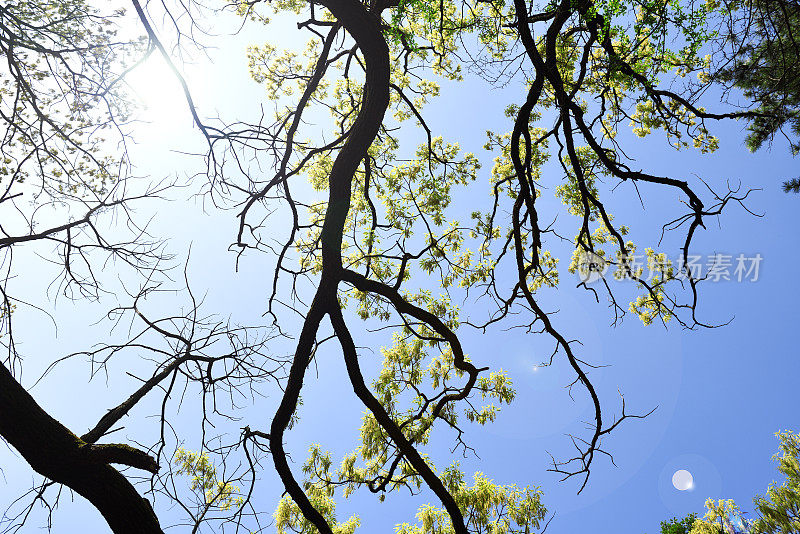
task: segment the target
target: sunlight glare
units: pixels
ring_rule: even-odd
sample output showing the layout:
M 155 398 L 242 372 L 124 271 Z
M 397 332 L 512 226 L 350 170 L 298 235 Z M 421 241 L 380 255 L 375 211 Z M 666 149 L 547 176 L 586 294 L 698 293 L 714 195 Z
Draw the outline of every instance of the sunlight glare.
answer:
M 153 53 L 146 61 L 128 74 L 126 80 L 130 89 L 132 99 L 138 107 L 135 116 L 149 123 L 158 125 L 159 127 L 171 129 L 191 123 L 191 116 L 180 83 L 162 57 L 157 53 Z

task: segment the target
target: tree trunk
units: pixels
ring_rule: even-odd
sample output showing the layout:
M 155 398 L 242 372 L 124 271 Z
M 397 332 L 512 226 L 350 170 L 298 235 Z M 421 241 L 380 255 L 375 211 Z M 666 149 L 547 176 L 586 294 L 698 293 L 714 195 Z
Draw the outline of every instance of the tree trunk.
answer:
M 65 485 L 88 500 L 99 510 L 115 534 L 164 534 L 148 501 L 140 496 L 130 482 L 118 471 L 106 462 L 110 460 L 135 466 L 137 461 L 127 461 L 133 458 L 148 457 L 145 453 L 129 447 L 118 445 L 95 446 L 82 440 L 43 410 L 33 398 L 15 379 L 4 365 L 0 364 L 0 435 L 17 450 L 37 473 L 55 482 Z M 112 448 L 116 454 L 108 454 Z

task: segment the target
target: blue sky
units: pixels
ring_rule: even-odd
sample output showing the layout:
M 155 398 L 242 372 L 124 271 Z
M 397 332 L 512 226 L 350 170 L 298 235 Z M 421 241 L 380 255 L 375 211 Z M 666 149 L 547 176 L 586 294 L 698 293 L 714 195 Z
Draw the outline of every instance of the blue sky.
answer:
M 713 126 L 722 148 L 710 155 L 669 150 L 658 131 L 644 142 L 630 136 L 627 145 L 641 166 L 659 174 L 691 178 L 695 173 L 720 188 L 727 182 L 761 190 L 750 195 L 748 206 L 759 218 L 734 205 L 696 237 L 697 254 L 762 255 L 759 281 L 706 283 L 701 292 L 700 317 L 714 323 L 733 322 L 719 329 L 684 331 L 678 325 L 645 327 L 632 315 L 613 329 L 609 308 L 573 285 L 578 281 L 566 272 L 567 258 L 560 263 L 562 283 L 558 291 L 542 293 L 542 302 L 557 313 L 554 324 L 568 337 L 582 340 L 582 356 L 594 364 L 608 365 L 591 373 L 607 407 L 607 418 L 618 406 L 617 388 L 624 394 L 631 412 L 655 411 L 648 419 L 627 421 L 604 443 L 618 466 L 599 456 L 586 490 L 578 496 L 576 481 L 560 482 L 549 468 L 548 451 L 559 459 L 571 453 L 566 432 L 580 430 L 580 421 L 592 417 L 581 391 L 572 402 L 563 386 L 572 380 L 560 359 L 550 368 L 534 368 L 549 357 L 550 340 L 497 329 L 483 335 L 463 330 L 464 345 L 471 358 L 508 371 L 519 395 L 490 428 L 471 428 L 467 436 L 480 457 L 460 460 L 467 474 L 478 469 L 498 483 L 541 486 L 547 508 L 556 514 L 547 532 L 558 534 L 593 532 L 631 534 L 657 533 L 660 520 L 702 511 L 705 498 L 733 498 L 747 511 L 755 494 L 763 493 L 776 474 L 771 458 L 777 449 L 776 430 L 800 428 L 795 389 L 800 370 L 795 343 L 799 314 L 797 305 L 800 253 L 795 245 L 800 197 L 780 192 L 780 181 L 795 174 L 796 164 L 780 140 L 773 149 L 750 154 L 743 145 L 743 123 L 730 122 Z M 267 291 L 260 257 L 246 257 L 235 272 L 234 255 L 226 251 L 235 234 L 235 211 L 222 212 L 179 193 L 166 220 L 163 206 L 144 206 L 143 213 L 155 212 L 154 231 L 171 236 L 171 249 L 185 255 L 191 242 L 190 279 L 195 289 L 206 295 L 206 311 L 246 321 L 259 321 Z M 443 86 L 444 96 L 428 110 L 430 126 L 480 156 L 484 164 L 479 182 L 457 199 L 460 209 L 486 202 L 491 156 L 482 150 L 485 130 L 506 131 L 511 127 L 501 110 L 523 97 L 513 86 L 494 91 L 475 78 L 463 84 Z M 177 89 L 156 66 L 147 71 L 133 83 L 151 109 L 145 116 L 153 123 L 137 126 L 135 154 L 141 173 L 155 176 L 192 175 L 200 161 L 171 151 L 201 147 Z M 332 345 L 319 355 L 319 378 L 308 379 L 300 423 L 286 438 L 298 469 L 309 444 L 318 443 L 340 455 L 355 447 L 361 409 L 347 387 L 343 365 Z M 26 354 L 25 383 L 30 385 L 50 360 L 103 340 L 107 324 L 89 325 L 102 318 L 103 309 L 60 299 L 52 312 L 60 325 L 58 331 L 38 312 L 20 309 L 17 328 Z M 203 114 L 246 117 L 257 109 L 262 90 L 247 80 L 244 45 L 262 37 L 256 31 L 233 39 L 212 53 L 213 65 L 200 56 L 187 72 Z M 88 374 L 86 363 L 75 361 L 58 369 L 32 391 L 52 414 L 77 432 L 91 425 L 108 405 L 129 392 L 132 381 L 112 375 L 83 386 Z M 665 215 L 677 206 L 676 195 L 644 190 L 644 211 L 632 190 L 620 187 L 608 200 L 617 220 L 632 227 L 642 250 L 657 240 Z M 399 496 L 381 504 L 367 495 L 340 503 L 340 519 L 357 512 L 362 518 L 362 532 L 387 531 L 396 523 L 412 520 L 417 506 L 434 500 L 426 493 L 416 497 Z M 75 503 L 63 501 L 56 515 L 55 532 L 104 531 L 102 520 L 76 496 Z M 6 450 L 0 450 L 5 482 L 0 479 L 0 503 L 12 499 L 32 474 Z M 33 295 L 46 292 L 47 268 L 30 256 L 30 269 L 20 283 Z M 268 467 L 258 485 L 261 509 L 272 510 L 281 489 Z M 277 393 L 246 414 L 246 418 L 267 427 Z M 669 481 L 678 468 L 693 472 L 695 488 L 679 493 Z M 553 180 L 543 195 L 544 211 L 557 209 Z M 126 435 L 152 432 L 152 423 L 142 418 Z M 365 369 L 378 368 L 378 347 L 365 356 Z M 450 459 L 443 441 L 431 454 L 443 464 Z M 113 369 L 120 371 L 139 364 L 133 356 Z M 479 315 L 482 310 L 468 306 L 463 313 Z M 270 32 L 270 37 L 285 42 L 289 37 Z M 195 437 L 186 434 L 188 448 Z

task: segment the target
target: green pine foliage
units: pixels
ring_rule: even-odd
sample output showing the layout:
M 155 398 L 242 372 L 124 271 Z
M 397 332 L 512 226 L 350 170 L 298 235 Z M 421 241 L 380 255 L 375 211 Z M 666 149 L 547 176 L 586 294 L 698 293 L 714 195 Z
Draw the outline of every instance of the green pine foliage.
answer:
M 786 0 L 746 0 L 732 3 L 730 15 L 735 22 L 732 27 L 742 31 L 730 31 L 728 35 L 734 51 L 724 67 L 717 72 L 715 77 L 724 83 L 731 84 L 742 91 L 747 100 L 755 104 L 754 111 L 759 114 L 751 119 L 746 144 L 752 152 L 769 143 L 781 132 L 791 135 L 790 147 L 795 155 L 800 149 L 798 138 L 800 134 L 800 3 Z M 797 193 L 800 189 L 800 182 L 795 178 L 784 182 L 784 191 Z

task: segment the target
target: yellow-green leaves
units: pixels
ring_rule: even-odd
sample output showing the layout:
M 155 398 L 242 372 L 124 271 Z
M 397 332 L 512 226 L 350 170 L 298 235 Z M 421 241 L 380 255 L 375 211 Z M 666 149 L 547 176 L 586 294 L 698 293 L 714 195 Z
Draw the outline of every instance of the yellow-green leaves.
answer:
M 311 445 L 308 458 L 302 469 L 306 479 L 303 484 L 304 490 L 314 508 L 323 515 L 335 534 L 352 534 L 360 523 L 358 516 L 352 516 L 346 521 L 341 523 L 336 520 L 336 506 L 334 495 L 335 486 L 333 482 L 335 475 L 331 473 L 331 461 L 330 454 L 322 451 L 319 445 Z M 285 495 L 279 502 L 274 514 L 276 530 L 280 534 L 284 534 L 288 531 L 300 534 L 316 534 L 318 531 L 310 521 L 304 517 L 299 508 L 289 495 Z
M 633 128 L 633 133 L 640 137 L 645 137 L 651 133 L 652 129 L 663 129 L 667 135 L 667 139 L 672 146 L 678 149 L 692 146 L 702 153 L 711 153 L 718 149 L 719 145 L 718 138 L 710 134 L 704 122 L 698 120 L 696 115 L 691 111 L 673 100 L 666 103 L 667 111 L 656 107 L 653 100 L 649 99 L 637 102 L 635 112 L 631 117 L 630 123 Z M 691 144 L 685 140 L 687 138 L 691 140 Z M 697 111 L 704 112 L 703 107 Z
M 599 195 L 596 183 L 599 175 L 604 174 L 604 168 L 600 163 L 599 159 L 595 152 L 588 145 L 577 148 L 577 158 L 580 169 L 580 179 L 571 161 L 564 155 L 564 165 L 567 171 L 564 183 L 556 187 L 556 195 L 568 208 L 570 215 L 582 216 L 587 210 L 583 203 L 585 198 L 588 205 L 589 220 L 595 220 L 600 215 L 597 207 L 591 203 L 587 196 L 597 199 Z M 588 195 L 583 194 L 583 187 Z
M 475 472 L 471 487 L 466 484 L 464 474 L 457 462 L 438 474 L 467 520 L 466 525 L 470 532 L 493 534 L 527 534 L 539 528 L 547 512 L 542 502 L 542 491 L 538 488 L 496 484 L 481 472 Z M 318 445 L 312 445 L 309 456 L 302 469 L 305 476 L 304 489 L 312 504 L 326 519 L 336 534 L 351 534 L 361 524 L 357 516 L 352 516 L 344 523 L 337 522 L 335 511 L 335 488 L 344 486 L 345 497 L 351 494 L 355 487 L 364 482 L 369 471 L 355 467 L 356 453 L 345 457 L 338 469 L 331 471 L 332 464 L 329 453 L 323 452 Z M 432 505 L 422 505 L 416 515 L 417 524 L 401 523 L 395 527 L 396 534 L 450 534 L 454 532 L 449 516 L 445 510 Z M 289 531 L 301 534 L 313 534 L 317 532 L 314 526 L 301 515 L 299 507 L 286 495 L 280 502 L 274 514 L 278 534 L 284 534 Z M 396 476 L 399 481 L 415 477 L 413 470 L 404 462 Z M 393 489 L 396 485 L 390 484 L 387 490 Z M 384 493 L 379 498 L 383 501 Z
M 704 517 L 695 521 L 690 534 L 718 534 L 724 530 L 726 532 L 733 531 L 732 524 L 743 522 L 747 534 L 787 534 L 800 532 L 800 434 L 788 430 L 776 433 L 780 443 L 780 452 L 774 456 L 778 471 L 786 480 L 781 484 L 774 482 L 769 487 L 765 496 L 757 496 L 753 499 L 759 515 L 755 520 L 743 520 L 741 511 L 733 500 L 716 500 L 709 498 L 705 504 L 707 511 Z
M 243 501 L 239 487 L 218 478 L 217 470 L 211 462 L 207 454 L 189 451 L 180 447 L 176 452 L 173 462 L 177 467 L 175 474 L 188 476 L 190 480 L 190 489 L 197 495 L 201 497 L 201 506 L 205 508 L 214 508 L 226 511 L 240 507 Z
M 760 516 L 753 525 L 753 534 L 781 534 L 800 531 L 800 433 L 792 432 L 787 430 L 776 434 L 780 442 L 780 452 L 773 457 L 777 464 L 778 471 L 786 480 L 781 484 L 774 482 L 769 487 L 765 496 L 757 496 L 754 501 Z
M 539 527 L 546 514 L 546 510 L 541 502 L 542 492 L 537 488 L 519 488 L 515 485 L 498 485 L 479 472 L 475 473 L 473 486 L 467 486 L 457 464 L 445 470 L 441 477 L 467 520 L 467 527 L 470 532 L 493 534 L 527 534 Z M 455 531 L 445 510 L 431 505 L 425 505 L 418 510 L 416 524 L 404 523 L 396 527 L 396 534 L 450 534 Z
M 719 500 L 707 499 L 705 505 L 708 511 L 703 518 L 695 521 L 689 534 L 719 534 L 727 521 L 729 524 L 731 517 L 739 514 L 739 510 L 733 500 Z
M 516 394 L 511 381 L 504 371 L 501 370 L 497 372 L 491 372 L 489 376 L 481 376 L 477 382 L 476 388 L 481 394 L 482 399 L 488 398 L 497 400 L 501 404 L 505 403 L 510 404 L 513 400 Z M 466 417 L 471 422 L 476 422 L 482 425 L 495 421 L 499 408 L 492 403 L 482 407 L 475 407 L 470 404 L 466 411 Z
M 636 288 L 644 291 L 629 303 L 628 311 L 638 316 L 645 326 L 652 324 L 657 318 L 666 323 L 673 317 L 672 305 L 665 292 L 665 284 L 676 278 L 676 268 L 665 253 L 659 253 L 650 248 L 645 248 L 645 255 L 637 254 L 637 248 L 633 241 L 629 240 L 620 245 L 619 240 L 602 220 L 597 228 L 589 235 L 579 234 L 575 241 L 581 243 L 573 252 L 568 271 L 574 274 L 578 272 L 583 280 L 589 274 L 580 270 L 586 267 L 584 260 L 591 246 L 591 253 L 604 261 L 613 280 L 620 281 L 628 280 L 636 282 Z M 629 228 L 621 225 L 616 231 L 623 239 L 629 232 Z M 613 251 L 613 255 L 606 252 L 610 245 Z

